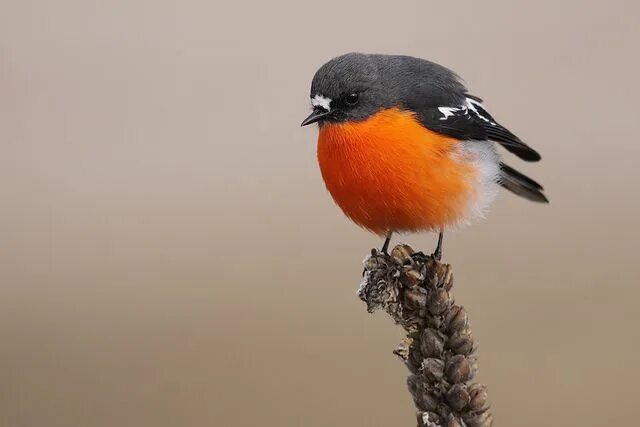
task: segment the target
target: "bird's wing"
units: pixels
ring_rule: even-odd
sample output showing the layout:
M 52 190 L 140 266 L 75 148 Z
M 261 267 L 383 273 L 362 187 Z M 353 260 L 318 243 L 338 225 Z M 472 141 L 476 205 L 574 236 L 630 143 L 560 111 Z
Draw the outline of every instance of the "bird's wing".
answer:
M 515 135 L 496 121 L 487 111 L 482 104 L 480 99 L 466 93 L 464 101 L 458 105 L 454 105 L 425 108 L 418 111 L 418 118 L 424 126 L 434 131 L 463 140 L 476 140 L 483 141 L 488 140 L 497 142 L 510 152 L 527 161 L 538 161 L 541 157 L 539 153 L 524 143 Z

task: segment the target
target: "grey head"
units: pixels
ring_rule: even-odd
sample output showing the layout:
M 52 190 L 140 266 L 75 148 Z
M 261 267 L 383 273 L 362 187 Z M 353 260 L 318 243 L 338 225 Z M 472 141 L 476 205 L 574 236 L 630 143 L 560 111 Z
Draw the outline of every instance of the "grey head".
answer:
M 302 126 L 317 122 L 321 124 L 364 120 L 382 109 L 396 107 L 413 111 L 419 114 L 423 110 L 440 106 L 457 105 L 464 100 L 465 88 L 454 73 L 448 69 L 432 62 L 408 56 L 349 53 L 330 60 L 317 71 L 312 82 L 310 94 L 313 113 L 302 122 Z

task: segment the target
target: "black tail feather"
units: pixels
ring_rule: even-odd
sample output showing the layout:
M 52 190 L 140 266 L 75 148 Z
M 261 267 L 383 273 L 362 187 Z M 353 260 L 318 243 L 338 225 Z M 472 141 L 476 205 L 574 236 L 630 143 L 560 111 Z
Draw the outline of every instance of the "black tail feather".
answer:
M 535 202 L 550 203 L 543 193 L 543 187 L 537 182 L 514 169 L 504 163 L 500 163 L 501 176 L 500 174 L 499 184 L 503 187 L 517 195 Z

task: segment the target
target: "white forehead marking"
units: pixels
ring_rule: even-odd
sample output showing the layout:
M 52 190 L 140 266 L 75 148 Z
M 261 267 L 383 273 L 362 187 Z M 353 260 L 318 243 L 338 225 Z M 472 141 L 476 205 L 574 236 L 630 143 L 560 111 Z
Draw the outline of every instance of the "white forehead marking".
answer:
M 319 94 L 316 94 L 311 100 L 311 102 L 312 106 L 317 107 L 321 107 L 327 111 L 330 111 L 330 104 L 332 100 Z

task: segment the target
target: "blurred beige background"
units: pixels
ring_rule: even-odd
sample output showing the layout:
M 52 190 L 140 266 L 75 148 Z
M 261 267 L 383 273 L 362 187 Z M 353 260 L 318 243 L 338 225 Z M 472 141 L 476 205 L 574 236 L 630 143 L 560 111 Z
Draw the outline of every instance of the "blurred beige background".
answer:
M 487 383 L 499 426 L 601 426 L 637 424 L 640 270 L 637 253 L 640 169 L 638 3 L 631 1 L 443 2 L 289 1 L 219 4 L 209 1 L 3 1 L 0 11 L 0 425 L 10 427 L 193 426 L 412 426 L 415 414 L 405 387 L 406 368 L 391 354 L 402 334 L 383 314 L 370 316 L 355 295 L 365 253 L 382 242 L 349 223 L 332 203 L 323 186 L 315 160 L 316 129 L 298 127 L 308 110 L 308 88 L 315 69 L 331 57 L 351 50 L 418 55 L 454 68 L 498 118 L 544 154 L 541 164 L 510 163 L 544 183 L 553 204 L 545 208 L 503 193 L 486 222 L 447 235 L 444 259 L 454 265 L 457 278 L 456 299 L 468 308 L 480 348 L 481 379 Z M 432 249 L 434 236 L 414 235 L 403 238 L 420 249 Z

